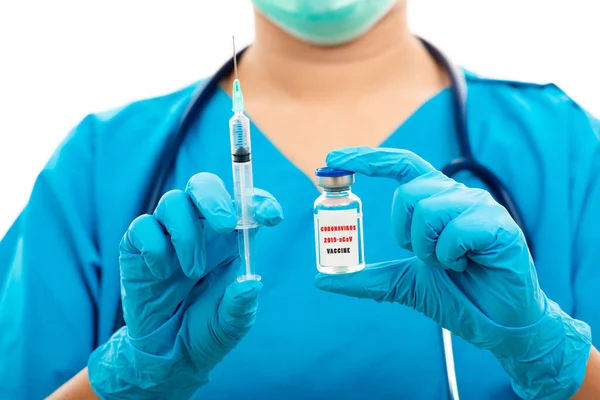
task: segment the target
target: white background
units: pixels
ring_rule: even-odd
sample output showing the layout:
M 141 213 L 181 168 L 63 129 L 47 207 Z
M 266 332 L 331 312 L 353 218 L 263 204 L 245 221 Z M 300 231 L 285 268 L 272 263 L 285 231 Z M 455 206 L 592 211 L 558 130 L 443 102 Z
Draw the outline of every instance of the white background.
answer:
M 7 0 L 0 2 L 0 237 L 4 234 L 25 204 L 37 174 L 66 133 L 88 113 L 118 106 L 137 99 L 170 92 L 212 73 L 230 54 L 232 32 L 241 46 L 253 39 L 252 9 L 250 0 Z M 600 116 L 600 29 L 598 22 L 600 7 L 595 0 L 409 0 L 410 23 L 414 32 L 435 42 L 458 63 L 476 72 L 502 78 L 556 83 L 595 115 Z

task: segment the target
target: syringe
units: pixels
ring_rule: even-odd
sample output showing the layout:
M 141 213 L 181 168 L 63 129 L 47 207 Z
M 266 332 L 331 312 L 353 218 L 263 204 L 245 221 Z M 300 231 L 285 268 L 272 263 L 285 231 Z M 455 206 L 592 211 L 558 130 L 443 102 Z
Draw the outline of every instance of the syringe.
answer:
M 250 125 L 249 120 L 244 113 L 244 104 L 241 87 L 238 77 L 237 68 L 237 57 L 235 47 L 235 39 L 233 36 L 233 54 L 235 78 L 233 84 L 232 97 L 234 114 L 230 121 L 230 135 L 232 158 L 234 197 L 238 221 L 237 225 L 239 250 L 243 265 L 243 269 L 238 277 L 238 281 L 251 280 L 261 280 L 260 276 L 256 274 L 254 262 L 254 244 L 255 236 L 258 225 L 255 214 L 250 133 Z

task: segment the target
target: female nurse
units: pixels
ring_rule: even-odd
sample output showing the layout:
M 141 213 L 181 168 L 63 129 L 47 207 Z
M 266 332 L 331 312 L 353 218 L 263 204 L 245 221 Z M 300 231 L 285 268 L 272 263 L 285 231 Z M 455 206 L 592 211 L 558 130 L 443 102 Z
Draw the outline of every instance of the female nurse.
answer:
M 117 110 L 88 116 L 74 129 L 38 177 L 27 206 L 0 245 L 0 262 L 5 273 L 0 296 L 0 398 L 202 399 L 263 398 L 334 399 L 437 399 L 449 397 L 440 326 L 452 331 L 459 392 L 462 398 L 596 399 L 600 397 L 600 357 L 593 346 L 591 332 L 599 328 L 600 249 L 596 228 L 600 220 L 600 124 L 555 86 L 498 81 L 467 74 L 469 137 L 477 158 L 509 185 L 536 245 L 535 265 L 521 229 L 476 178 L 464 173 L 459 183 L 438 172 L 458 155 L 449 75 L 408 30 L 404 0 L 255 0 L 256 40 L 239 62 L 248 113 L 253 121 L 254 172 L 260 229 L 256 252 L 262 283 L 235 281 L 238 263 L 227 122 L 231 115 L 230 78 L 224 80 L 180 149 L 161 200 L 152 215 L 139 215 L 148 176 L 157 166 L 156 156 L 177 124 L 198 84 L 166 96 L 140 101 Z M 315 277 L 312 205 L 318 193 L 313 171 L 324 164 L 358 173 L 354 190 L 364 201 L 365 254 L 369 265 L 360 273 Z M 114 332 L 114 322 L 121 302 L 126 325 Z

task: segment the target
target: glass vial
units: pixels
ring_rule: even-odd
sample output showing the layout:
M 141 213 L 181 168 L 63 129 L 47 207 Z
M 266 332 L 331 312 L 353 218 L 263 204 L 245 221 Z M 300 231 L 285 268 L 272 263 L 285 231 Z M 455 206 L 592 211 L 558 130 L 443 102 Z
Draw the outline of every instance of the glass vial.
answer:
M 318 168 L 316 172 L 318 184 L 323 190 L 322 195 L 315 200 L 314 207 L 314 215 L 316 254 L 316 262 L 318 271 L 328 274 L 340 274 L 356 272 L 361 270 L 365 267 L 364 258 L 363 230 L 362 221 L 362 201 L 351 191 L 351 187 L 354 182 L 354 173 L 330 168 Z

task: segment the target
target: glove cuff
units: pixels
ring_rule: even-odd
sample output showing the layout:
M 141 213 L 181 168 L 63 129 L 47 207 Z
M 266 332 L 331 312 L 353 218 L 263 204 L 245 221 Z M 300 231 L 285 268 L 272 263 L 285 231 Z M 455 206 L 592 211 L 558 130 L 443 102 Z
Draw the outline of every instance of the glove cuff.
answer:
M 584 379 L 591 346 L 591 331 L 589 326 L 583 322 L 575 319 L 564 313 L 558 305 L 546 298 L 547 305 L 545 314 L 536 324 L 523 328 L 503 328 L 504 340 L 491 350 L 512 379 L 512 386 L 517 395 L 525 399 L 543 399 L 548 400 L 569 399 L 574 395 L 581 385 Z
M 148 336 L 137 338 L 130 337 L 126 326 L 122 328 L 113 335 L 108 342 L 97 348 L 90 356 L 88 362 L 88 374 L 91 386 L 95 393 L 104 400 L 134 399 L 188 399 L 202 386 L 208 382 L 208 373 L 189 366 L 183 356 L 182 344 L 178 337 L 178 332 L 183 315 L 183 311 L 179 310 L 169 321 Z M 165 342 L 174 343 L 174 347 L 168 348 L 164 347 Z

